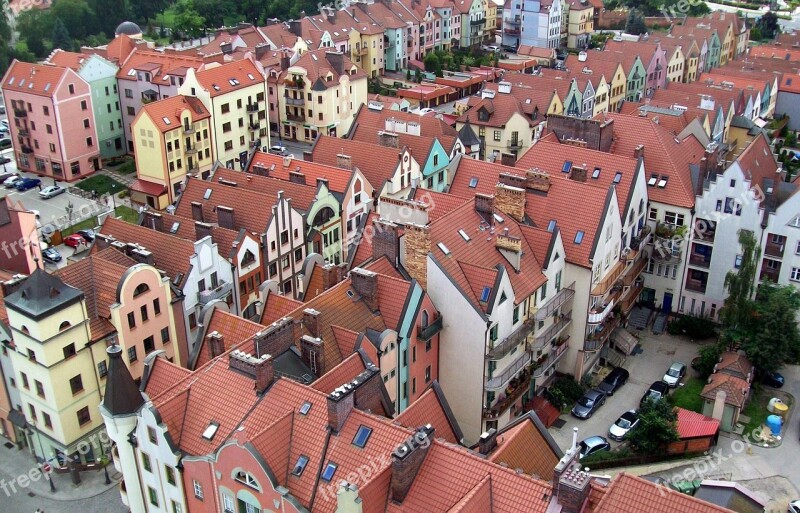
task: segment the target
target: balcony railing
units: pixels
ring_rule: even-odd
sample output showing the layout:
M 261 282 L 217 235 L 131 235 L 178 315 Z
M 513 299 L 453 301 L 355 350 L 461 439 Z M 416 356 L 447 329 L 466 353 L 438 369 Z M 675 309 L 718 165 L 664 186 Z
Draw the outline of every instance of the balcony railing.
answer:
M 290 121 L 300 122 L 304 122 L 305 121 L 305 117 L 304 115 L 285 113 L 285 118 Z
M 517 139 L 510 139 L 507 143 L 507 147 L 511 149 L 517 149 L 521 148 L 522 145 L 521 140 Z
M 418 338 L 424 341 L 428 341 L 437 333 L 442 329 L 443 318 L 439 314 L 427 327 L 418 326 L 417 330 L 417 334 Z
M 713 243 L 715 239 L 716 229 L 716 224 L 710 221 L 698 219 L 695 224 L 695 240 L 704 242 L 709 243 Z
M 481 26 L 485 25 L 485 18 L 480 18 L 476 19 L 472 19 L 470 20 L 470 24 L 473 26 Z
M 584 351 L 597 351 L 605 344 L 613 331 L 615 329 L 619 326 L 620 321 L 620 317 L 615 317 L 603 325 L 600 329 L 596 330 L 586 337 L 584 344 Z
M 785 243 L 780 243 L 768 242 L 765 247 L 764 254 L 771 257 L 782 258 L 784 253 L 785 247 Z
M 507 410 L 511 406 L 529 389 L 531 377 L 529 371 L 524 371 L 517 379 L 518 383 L 514 386 L 509 385 L 505 391 L 505 397 L 499 400 L 493 405 L 483 410 L 483 419 L 495 419 L 503 412 Z
M 567 287 L 563 288 L 552 298 L 535 312 L 534 319 L 538 321 L 545 319 L 573 297 L 575 292 L 575 281 Z
M 497 344 L 486 353 L 485 358 L 489 360 L 500 360 L 510 352 L 513 348 L 526 341 L 527 337 L 535 331 L 536 321 L 530 318 L 501 342 Z
M 23 109 L 14 109 L 14 116 L 18 118 L 24 118 L 28 116 L 27 110 Z
M 29 136 L 29 132 L 28 129 L 24 128 L 19 128 L 18 131 L 17 130 L 19 136 L 25 137 Z
M 196 145 L 188 145 L 186 146 L 185 146 L 184 150 L 186 154 L 195 154 L 199 151 Z
M 626 265 L 623 262 L 619 261 L 605 274 L 607 275 L 593 287 L 591 293 L 592 296 L 603 296 L 610 290 L 613 285 L 626 269 Z
M 568 347 L 568 339 L 560 344 L 552 348 L 548 354 L 542 359 L 534 363 L 533 377 L 536 378 L 540 377 L 549 369 L 560 360 L 561 357 L 565 354 Z
M 301 106 L 305 105 L 305 101 L 303 98 L 299 98 L 285 97 L 285 101 L 287 105 L 297 106 Z
M 520 29 L 518 28 L 504 28 L 504 33 L 509 34 L 516 35 L 520 34 Z
M 632 284 L 641 274 L 645 267 L 647 262 L 645 258 L 640 258 L 633 263 L 633 264 L 625 273 L 622 278 L 622 282 L 624 286 L 628 286 Z
M 260 123 L 258 122 L 252 122 L 248 124 L 249 128 L 251 131 L 255 131 L 260 130 Z
M 623 314 L 628 314 L 638 299 L 643 289 L 643 280 L 638 280 L 633 284 L 619 301 L 620 309 Z
M 200 304 L 204 306 L 210 302 L 224 297 L 232 291 L 232 283 L 223 281 L 214 288 L 198 292 L 198 300 Z
M 34 150 L 33 149 L 32 147 L 28 146 L 22 146 L 21 149 L 22 153 L 28 154 L 32 154 Z
M 199 166 L 195 164 L 196 165 L 191 166 L 188 168 L 187 169 L 187 173 L 190 175 L 194 175 L 198 173 L 199 171 Z
M 369 50 L 367 46 L 363 47 L 359 50 L 358 51 L 358 55 L 363 56 L 364 56 L 368 55 Z
M 588 314 L 587 322 L 590 324 L 599 324 L 603 322 L 607 317 L 612 310 L 614 306 L 615 302 L 612 300 L 606 305 L 601 310 L 595 309 Z
M 512 18 L 507 18 L 505 21 L 510 24 L 515 25 L 520 25 L 521 23 L 521 18 L 519 17 L 514 17 Z
M 543 347 L 562 332 L 572 321 L 572 313 L 571 311 L 564 314 L 541 334 L 535 337 L 533 343 L 529 345 L 528 351 L 537 350 Z
M 486 390 L 497 390 L 501 389 L 521 370 L 530 362 L 530 355 L 524 351 L 520 356 L 503 371 L 493 377 L 486 380 Z
M 188 135 L 195 134 L 196 130 L 193 125 L 183 125 L 183 134 Z
M 689 258 L 689 264 L 693 266 L 705 268 L 710 268 L 710 257 L 696 253 L 692 253 Z
M 306 83 L 299 77 L 295 79 L 289 78 L 285 79 L 284 84 L 287 87 L 294 89 L 304 89 Z
M 248 104 L 246 107 L 246 112 L 249 113 L 257 113 L 259 109 L 258 104 Z
M 707 282 L 700 280 L 690 278 L 686 280 L 686 289 L 690 291 L 702 293 L 706 293 Z

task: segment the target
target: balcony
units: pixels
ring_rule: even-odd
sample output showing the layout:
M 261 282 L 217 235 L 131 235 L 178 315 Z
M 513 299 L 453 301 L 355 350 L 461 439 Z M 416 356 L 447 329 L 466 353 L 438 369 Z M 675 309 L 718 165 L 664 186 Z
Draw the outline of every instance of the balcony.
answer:
M 520 29 L 518 28 L 504 28 L 503 32 L 507 34 L 514 35 L 519 35 L 520 33 Z
M 531 378 L 530 373 L 526 370 L 516 378 L 511 380 L 511 382 L 505 391 L 505 395 L 501 394 L 499 399 L 489 408 L 485 408 L 482 415 L 484 419 L 497 419 L 501 413 L 505 411 L 511 406 L 529 389 Z
M 285 79 L 284 83 L 285 87 L 293 89 L 305 89 L 305 84 L 304 80 L 300 77 L 295 77 L 293 78 L 289 78 Z
M 204 306 L 212 301 L 223 298 L 231 292 L 232 288 L 232 283 L 223 281 L 214 288 L 198 292 L 198 300 L 201 306 Z
M 612 333 L 619 325 L 620 321 L 620 317 L 614 317 L 587 336 L 584 342 L 584 351 L 599 351 L 607 341 Z
M 689 264 L 696 267 L 706 268 L 706 269 L 710 267 L 711 255 L 700 254 L 692 252 L 689 258 Z
M 615 303 L 613 300 L 601 308 L 597 308 L 592 309 L 588 315 L 587 322 L 590 324 L 599 324 L 603 322 L 611 312 L 613 309 Z
M 560 307 L 568 301 L 571 300 L 575 292 L 575 281 L 572 284 L 565 288 L 563 288 L 550 300 L 538 309 L 534 314 L 534 319 L 537 321 L 542 320 L 551 315 Z
M 361 56 L 367 56 L 369 52 L 369 50 L 366 46 L 359 49 L 361 50 L 357 50 L 357 54 Z
M 520 356 L 503 371 L 493 377 L 486 380 L 486 390 L 499 390 L 505 387 L 512 378 L 530 362 L 530 354 L 523 352 Z
M 22 153 L 27 154 L 32 154 L 34 150 L 33 149 L 32 147 L 28 146 L 22 146 L 21 149 Z
M 627 315 L 636 303 L 643 289 L 643 280 L 640 279 L 635 282 L 623 295 L 619 302 L 621 313 Z
M 442 329 L 443 319 L 441 315 L 438 315 L 427 327 L 417 326 L 417 336 L 419 340 L 425 341 L 429 340 Z
M 785 247 L 785 242 L 777 243 L 770 240 L 765 246 L 764 255 L 777 258 L 783 258 Z
M 195 154 L 199 151 L 196 145 L 186 145 L 184 149 L 184 150 L 187 155 Z
M 471 19 L 470 21 L 470 25 L 473 26 L 481 26 L 485 25 L 485 18 L 480 18 L 476 19 Z
M 250 122 L 248 125 L 250 130 L 252 131 L 256 131 L 261 129 L 260 124 L 259 122 Z
M 187 173 L 190 175 L 196 175 L 198 172 L 199 174 L 199 169 L 198 165 L 194 165 L 192 166 L 187 168 Z
M 18 118 L 26 118 L 28 114 L 27 110 L 23 109 L 14 109 L 14 116 Z
M 566 338 L 558 345 L 550 349 L 550 352 L 541 359 L 534 363 L 533 376 L 535 378 L 539 378 L 549 369 L 558 362 L 565 353 L 568 347 L 568 338 Z
M 623 258 L 628 261 L 634 260 L 641 255 L 641 252 L 650 241 L 651 235 L 651 226 L 645 225 L 640 231 L 637 236 L 631 238 L 630 249 L 627 253 L 623 252 Z
M 305 122 L 305 116 L 300 114 L 295 114 L 285 113 L 285 118 L 290 121 L 301 122 Z
M 528 336 L 534 332 L 536 327 L 536 322 L 532 319 L 527 319 L 524 323 L 501 342 L 497 344 L 486 353 L 485 359 L 492 360 L 500 360 L 516 347 L 520 344 L 525 342 Z
M 623 276 L 622 283 L 625 286 L 629 286 L 636 281 L 636 280 L 641 274 L 645 267 L 647 262 L 645 258 L 640 258 L 634 262 L 634 263 Z
M 246 106 L 246 112 L 249 113 L 257 113 L 259 109 L 258 104 L 249 104 L 247 105 Z
M 514 16 L 516 17 L 506 19 L 505 22 L 512 25 L 520 25 L 521 23 L 521 18 L 518 16 Z
M 25 128 L 20 127 L 17 131 L 18 135 L 24 137 L 28 137 L 29 135 L 29 130 Z
M 685 286 L 686 290 L 693 291 L 691 292 L 705 293 L 707 285 L 707 280 L 703 280 L 692 278 L 687 278 Z M 762 273 L 763 276 L 763 270 Z
M 508 141 L 507 142 L 507 148 L 512 149 L 520 149 L 522 146 L 521 140 L 517 139 L 512 139 Z
M 606 274 L 604 278 L 601 280 L 592 288 L 591 295 L 597 297 L 604 296 L 612 287 L 626 269 L 626 265 L 622 262 L 618 261 Z
M 531 351 L 537 350 L 542 348 L 561 333 L 572 321 L 572 312 L 571 311 L 560 316 L 560 318 L 549 327 L 540 335 L 536 336 L 532 344 L 529 344 L 528 350 Z
M 302 98 L 294 98 L 286 96 L 284 98 L 287 105 L 296 106 L 304 106 L 306 101 Z
M 183 125 L 183 134 L 186 135 L 190 135 L 195 134 L 196 130 L 193 125 Z

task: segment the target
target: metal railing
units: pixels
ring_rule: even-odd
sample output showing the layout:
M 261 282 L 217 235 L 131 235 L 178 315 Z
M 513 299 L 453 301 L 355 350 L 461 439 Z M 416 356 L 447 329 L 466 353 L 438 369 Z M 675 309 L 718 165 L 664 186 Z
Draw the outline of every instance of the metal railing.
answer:
M 250 104 L 246 105 L 246 112 L 249 113 L 254 113 L 258 112 L 259 109 L 258 104 Z
M 286 96 L 284 98 L 287 105 L 297 106 L 301 106 L 305 105 L 305 100 L 302 98 L 294 98 Z
M 542 361 L 538 361 L 534 364 L 533 377 L 537 378 L 541 376 L 559 360 L 565 354 L 568 347 L 568 342 L 564 341 L 563 343 L 551 349 L 546 358 Z
M 489 360 L 500 360 L 510 352 L 513 348 L 526 341 L 528 336 L 535 331 L 536 323 L 533 319 L 527 319 L 524 323 L 501 342 L 497 344 L 486 353 L 485 358 Z
M 534 314 L 534 319 L 538 321 L 544 319 L 568 301 L 571 300 L 575 293 L 575 281 L 567 287 L 563 288 L 550 300 L 539 308 Z
M 551 340 L 559 335 L 572 321 L 572 311 L 570 311 L 560 317 L 558 321 L 554 323 L 541 334 L 535 337 L 533 344 L 530 343 L 529 350 L 536 350 L 542 348 Z
M 591 296 L 603 296 L 608 292 L 616 281 L 626 269 L 626 265 L 622 261 L 618 261 L 609 271 L 604 278 L 599 281 L 592 289 Z
M 290 121 L 303 122 L 305 121 L 305 116 L 303 115 L 295 114 L 291 114 L 287 113 L 286 115 L 285 113 L 285 118 Z
M 443 321 L 443 317 L 439 314 L 427 327 L 418 326 L 417 331 L 418 338 L 424 341 L 428 341 L 437 333 L 442 330 Z
M 611 312 L 614 306 L 615 302 L 612 300 L 599 311 L 593 311 L 588 314 L 587 321 L 590 324 L 598 324 L 603 322 Z
M 489 390 L 497 390 L 501 389 L 520 371 L 530 362 L 530 354 L 523 352 L 518 358 L 503 371 L 499 374 L 487 379 L 486 382 L 486 388 Z
M 183 125 L 183 134 L 188 135 L 195 134 L 196 130 L 193 125 L 186 126 L 188 125 Z
M 216 287 L 198 292 L 198 300 L 201 305 L 205 305 L 212 301 L 225 297 L 232 289 L 232 283 L 224 281 L 221 281 Z

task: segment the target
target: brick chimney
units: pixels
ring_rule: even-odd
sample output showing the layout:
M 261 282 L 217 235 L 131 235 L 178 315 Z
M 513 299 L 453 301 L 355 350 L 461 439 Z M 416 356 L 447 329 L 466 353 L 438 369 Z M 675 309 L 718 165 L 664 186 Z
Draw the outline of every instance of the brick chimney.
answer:
M 573 166 L 569 174 L 569 178 L 575 181 L 583 182 L 587 182 L 587 168 L 578 166 Z
M 350 155 L 342 154 L 336 154 L 337 167 L 344 169 L 351 170 L 352 168 L 352 159 Z
M 218 224 L 221 228 L 225 228 L 229 229 L 234 230 L 236 225 L 235 220 L 234 210 L 232 207 L 222 206 L 221 205 L 217 207 L 217 212 Z
M 637 145 L 634 149 L 634 158 L 638 160 L 639 158 L 644 157 L 644 145 L 640 144 L 641 145 Z
M 195 224 L 195 239 L 200 240 L 208 236 L 212 236 L 213 228 L 212 224 L 196 221 Z
M 582 470 L 580 462 L 574 460 L 557 476 L 556 493 L 558 502 L 562 507 L 563 513 L 578 513 L 583 510 L 584 505 L 589 496 L 591 488 L 590 484 L 592 480 L 591 475 L 586 471 Z
M 293 321 L 291 317 L 286 317 L 277 321 L 258 333 L 253 338 L 253 343 L 254 349 L 257 354 L 265 354 L 280 355 L 291 347 L 294 341 L 293 328 Z
M 261 60 L 261 58 L 265 56 L 270 50 L 270 45 L 267 43 L 259 43 L 254 47 L 255 52 L 255 56 L 256 60 Z
M 318 337 L 312 337 L 307 335 L 303 335 L 300 340 L 301 359 L 309 368 L 319 376 L 321 376 L 327 372 L 325 357 L 325 341 Z
M 418 473 L 433 442 L 434 436 L 434 428 L 429 424 L 420 428 L 392 453 L 391 479 L 390 486 L 391 500 L 398 503 L 402 503 L 406 497 Z
M 378 144 L 385 147 L 395 148 L 399 148 L 399 138 L 398 134 L 384 131 L 378 131 Z
M 320 331 L 319 320 L 320 312 L 312 308 L 308 308 L 303 311 L 303 324 L 308 332 L 315 338 L 320 337 Z
M 150 265 L 154 265 L 154 257 L 152 253 L 148 250 L 142 247 L 137 246 L 133 247 L 129 246 L 126 252 L 128 256 L 137 262 L 146 264 Z
M 533 169 L 529 169 L 526 173 L 526 189 L 548 192 L 551 184 L 549 174 L 545 172 L 541 171 L 537 168 Z
M 404 248 L 404 260 L 403 264 L 409 275 L 417 281 L 423 289 L 427 289 L 427 258 L 431 246 L 430 227 L 408 223 L 405 225 L 404 236 L 405 241 Z
M 316 185 L 318 190 L 323 184 L 326 188 L 329 188 L 328 184 L 328 180 L 325 178 L 317 178 L 316 181 Z
M 475 193 L 475 208 L 477 212 L 483 214 L 490 219 L 491 219 L 494 213 L 495 202 L 495 198 L 493 195 L 489 195 L 480 193 Z
M 327 403 L 329 427 L 336 433 L 340 431 L 349 415 L 353 409 L 354 405 L 354 395 L 353 393 L 354 387 L 349 383 L 339 387 L 329 394 L 327 398 Z
M 289 181 L 293 183 L 306 185 L 306 178 L 304 174 L 298 170 L 289 171 Z
M 373 250 L 372 255 L 374 259 L 378 259 L 385 255 L 394 266 L 398 265 L 399 247 L 398 226 L 390 221 L 379 219 L 373 222 L 374 227 L 372 245 Z
M 145 210 L 144 213 L 143 226 L 154 230 L 160 232 L 164 232 L 163 222 L 163 218 L 162 214 L 148 210 Z
M 28 276 L 22 275 L 15 275 L 10 279 L 6 281 L 0 283 L 0 289 L 2 289 L 3 297 L 7 297 L 13 293 L 20 288 L 25 281 Z
M 498 183 L 495 190 L 494 204 L 497 209 L 512 217 L 520 223 L 525 215 L 526 194 L 525 189 Z
M 219 356 L 225 352 L 224 338 L 221 334 L 216 331 L 214 331 L 207 336 L 208 346 L 211 359 Z
M 230 353 L 229 360 L 229 368 L 253 379 L 254 383 L 254 388 L 257 394 L 261 394 L 270 386 L 274 379 L 274 361 L 270 354 L 265 354 L 258 358 L 239 350 L 235 350 Z
M 499 183 L 510 186 L 525 189 L 527 184 L 527 178 L 525 175 L 515 174 L 513 173 L 501 172 L 498 177 Z
M 478 443 L 478 450 L 481 455 L 488 455 L 497 445 L 497 429 L 492 428 L 480 435 Z
M 323 290 L 327 290 L 341 281 L 344 275 L 344 264 L 337 265 L 335 264 L 325 264 L 322 268 Z
M 289 32 L 298 37 L 302 37 L 301 20 L 291 20 L 288 22 L 289 26 Z M 288 68 L 288 64 L 286 67 Z M 282 68 L 285 69 L 287 68 Z
M 198 202 L 191 202 L 192 218 L 196 221 L 204 221 L 203 211 L 202 204 Z
M 353 288 L 362 298 L 371 311 L 376 311 L 378 308 L 377 274 L 371 271 L 360 268 L 355 268 L 350 271 L 351 284 Z
M 501 152 L 501 161 L 500 163 L 505 166 L 515 167 L 516 161 L 516 157 L 514 154 L 510 153 L 503 152 L 502 154 Z
M 330 64 L 333 69 L 340 75 L 345 75 L 344 62 L 344 57 L 343 53 L 339 52 L 326 52 L 326 59 Z

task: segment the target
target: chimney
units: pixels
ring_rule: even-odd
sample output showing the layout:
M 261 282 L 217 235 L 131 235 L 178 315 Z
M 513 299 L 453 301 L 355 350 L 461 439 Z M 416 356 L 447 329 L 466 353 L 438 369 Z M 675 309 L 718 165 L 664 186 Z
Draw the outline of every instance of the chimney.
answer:
M 231 54 L 233 50 L 232 45 L 230 42 L 220 43 L 220 48 L 221 52 L 225 55 L 227 55 Z
M 306 179 L 304 173 L 296 170 L 291 170 L 293 171 L 289 171 L 289 182 L 293 183 L 305 185 L 306 183 Z
M 497 183 L 494 198 L 494 204 L 497 209 L 512 217 L 520 223 L 525 215 L 526 193 L 524 188 L 515 187 L 501 183 Z
M 274 378 L 274 361 L 268 353 L 260 357 L 256 357 L 239 350 L 235 350 L 230 353 L 229 360 L 229 368 L 249 377 L 254 380 L 254 388 L 257 394 L 263 393 L 271 384 Z
M 4 198 L 0 198 L 0 227 L 10 223 L 10 213 L 6 197 L 2 197 Z
M 591 488 L 590 484 L 592 480 L 591 476 L 587 470 L 582 470 L 579 462 L 573 459 L 558 476 L 556 487 L 556 493 L 558 502 L 562 507 L 562 512 L 567 513 L 578 513 L 583 510 L 584 505 L 589 495 Z M 577 448 L 573 450 L 577 453 Z
M 526 173 L 526 189 L 535 190 L 544 192 L 548 192 L 550 187 L 550 178 L 548 173 L 540 171 L 539 169 L 529 169 Z
M 225 352 L 224 338 L 221 334 L 216 331 L 214 331 L 207 336 L 209 350 L 211 359 L 215 358 L 219 356 Z
M 402 503 L 420 470 L 434 439 L 434 428 L 429 424 L 420 428 L 392 453 L 391 477 L 390 486 L 391 500 L 398 503 Z
M 337 163 L 337 167 L 349 170 L 353 169 L 352 168 L 352 159 L 350 155 L 341 154 L 337 154 L 336 159 Z
M 270 45 L 267 43 L 259 43 L 254 48 L 255 52 L 255 56 L 256 60 L 259 60 L 267 54 L 270 50 Z
M 344 273 L 344 268 L 345 264 L 335 265 L 337 264 L 325 264 L 322 268 L 323 290 L 327 290 L 337 284 L 341 281 Z
M 327 398 L 328 418 L 330 428 L 337 433 L 341 430 L 347 418 L 353 409 L 354 405 L 354 401 L 353 386 L 349 383 L 339 387 L 329 394 Z
M 485 214 L 491 219 L 494 213 L 494 206 L 495 198 L 493 195 L 489 195 L 480 193 L 475 193 L 475 208 L 478 213 Z
M 115 240 L 113 236 L 102 234 L 96 234 L 94 245 L 95 250 L 101 250 L 110 247 Z M 121 248 L 115 248 L 119 250 Z
M 225 228 L 235 230 L 235 222 L 234 209 L 230 207 L 224 206 L 217 206 L 217 212 L 218 224 L 221 228 Z
M 503 152 L 502 154 L 501 152 L 501 164 L 505 166 L 514 167 L 515 167 L 516 160 L 516 156 L 514 154 L 510 153 Z
M 19 289 L 24 282 L 28 276 L 18 274 L 13 276 L 12 278 L 6 281 L 0 283 L 0 289 L 2 289 L 3 297 L 7 297 Z
M 302 37 L 301 20 L 291 20 L 288 22 L 289 26 L 289 32 L 298 37 Z
M 283 71 L 287 70 L 290 66 L 291 61 L 288 52 L 285 51 L 281 53 L 280 62 L 280 67 L 282 71 Z
M 197 221 L 195 223 L 195 240 L 200 240 L 208 236 L 212 236 L 213 227 L 211 224 Z
M 128 253 L 129 257 L 138 262 L 150 265 L 154 265 L 154 257 L 152 252 L 140 247 L 136 247 L 131 249 Z
M 585 167 L 573 166 L 569 174 L 569 178 L 575 181 L 583 182 L 587 182 L 587 171 Z
M 317 178 L 316 181 L 316 185 L 318 190 L 323 184 L 327 189 L 328 187 L 328 180 L 325 178 Z
M 431 244 L 430 230 L 429 226 L 424 226 L 411 223 L 406 223 L 404 230 L 405 247 L 404 254 L 404 266 L 410 276 L 418 282 L 423 289 L 427 289 L 427 259 Z
M 311 335 L 311 336 L 316 338 L 320 337 L 320 331 L 319 320 L 320 312 L 312 308 L 308 308 L 303 311 L 303 318 L 302 322 L 306 329 Z
M 354 290 L 359 294 L 371 311 L 376 311 L 378 307 L 377 273 L 360 268 L 353 268 L 350 273 L 351 283 Z
M 521 258 L 522 254 L 521 247 L 521 239 L 509 235 L 507 227 L 502 234 L 496 234 L 495 246 L 513 266 L 516 271 L 520 271 L 521 267 Z
M 319 376 L 324 375 L 327 371 L 325 359 L 325 342 L 321 338 L 303 335 L 300 340 L 301 359 L 309 368 Z
M 345 75 L 344 66 L 344 57 L 343 53 L 339 52 L 326 52 L 326 59 L 331 66 L 339 75 Z
M 292 317 L 287 317 L 276 321 L 253 337 L 253 344 L 256 355 L 270 354 L 275 355 L 279 355 L 283 353 L 294 345 L 293 322 Z
M 313 153 L 312 151 L 304 150 L 303 153 L 303 160 L 307 162 L 313 162 Z
M 379 219 L 373 222 L 373 226 L 372 255 L 375 261 L 385 255 L 393 266 L 398 266 L 399 249 L 398 226 L 390 221 Z
M 196 221 L 204 221 L 203 211 L 202 204 L 198 202 L 191 202 L 192 218 Z
M 497 429 L 492 428 L 480 435 L 478 443 L 478 447 L 480 455 L 489 455 L 493 449 L 497 446 Z
M 644 145 L 640 144 L 634 148 L 634 158 L 638 160 L 639 158 L 643 158 L 644 156 Z
M 143 225 L 149 228 L 159 232 L 163 232 L 163 216 L 159 213 L 148 210 L 145 210 L 144 213 Z
M 395 148 L 399 148 L 399 138 L 398 134 L 390 132 L 382 131 L 378 131 L 378 144 L 385 147 Z

